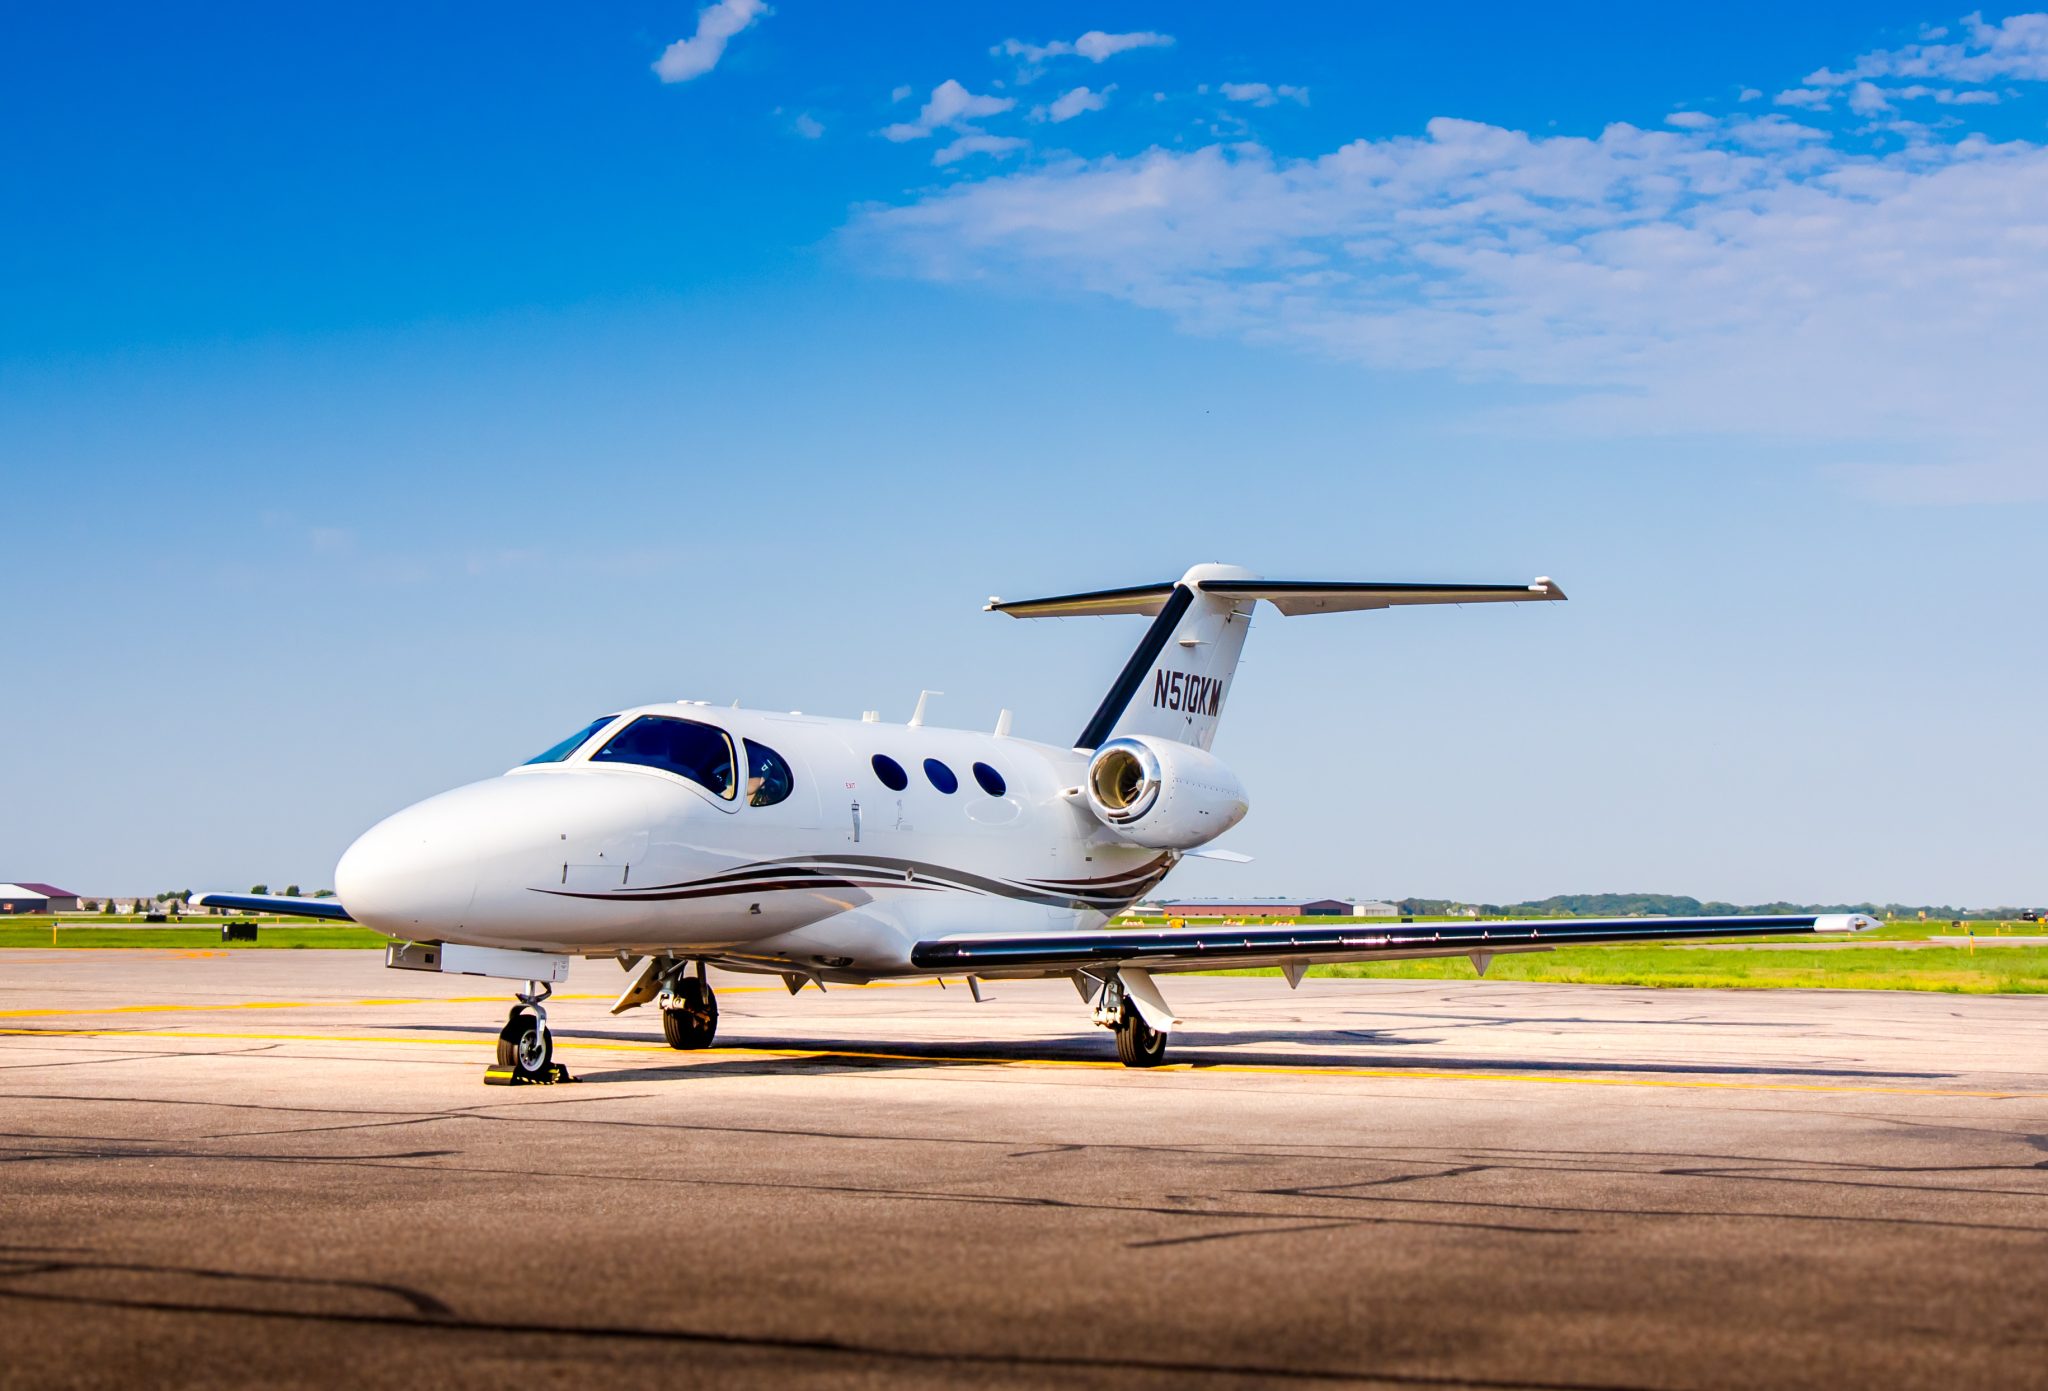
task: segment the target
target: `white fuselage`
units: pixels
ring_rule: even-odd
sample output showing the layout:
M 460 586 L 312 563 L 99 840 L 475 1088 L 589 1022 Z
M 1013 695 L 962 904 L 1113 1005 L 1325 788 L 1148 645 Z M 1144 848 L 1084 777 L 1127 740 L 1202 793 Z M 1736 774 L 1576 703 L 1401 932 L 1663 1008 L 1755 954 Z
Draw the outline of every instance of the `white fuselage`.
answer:
M 962 933 L 1008 934 L 1091 929 L 1156 886 L 1180 856 L 1120 841 L 1075 793 L 1086 773 L 1088 754 L 1000 735 L 723 708 L 688 702 L 624 710 L 555 762 L 537 762 L 423 801 L 377 824 L 347 851 L 335 872 L 338 895 L 356 921 L 395 938 L 563 953 L 701 956 L 736 966 L 803 971 L 832 980 L 908 973 L 910 948 L 917 940 Z M 695 744 L 715 749 L 719 735 L 731 742 L 733 768 L 696 775 L 593 756 L 628 739 L 628 728 L 646 720 L 689 722 Z M 875 756 L 894 760 L 907 785 L 887 786 Z M 788 770 L 754 778 L 764 749 Z

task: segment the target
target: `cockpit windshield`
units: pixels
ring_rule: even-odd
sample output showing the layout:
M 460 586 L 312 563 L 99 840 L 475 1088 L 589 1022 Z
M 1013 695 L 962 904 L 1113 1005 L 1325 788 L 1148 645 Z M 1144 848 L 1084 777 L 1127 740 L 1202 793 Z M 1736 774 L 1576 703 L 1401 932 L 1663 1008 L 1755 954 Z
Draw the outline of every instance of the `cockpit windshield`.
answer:
M 573 735 L 553 746 L 541 754 L 527 761 L 527 765 L 564 762 L 593 735 L 617 717 L 609 715 L 596 719 Z
M 715 726 L 669 716 L 643 716 L 631 722 L 590 757 L 593 763 L 615 762 L 654 768 L 694 781 L 724 800 L 733 800 L 737 785 L 733 744 L 729 735 Z

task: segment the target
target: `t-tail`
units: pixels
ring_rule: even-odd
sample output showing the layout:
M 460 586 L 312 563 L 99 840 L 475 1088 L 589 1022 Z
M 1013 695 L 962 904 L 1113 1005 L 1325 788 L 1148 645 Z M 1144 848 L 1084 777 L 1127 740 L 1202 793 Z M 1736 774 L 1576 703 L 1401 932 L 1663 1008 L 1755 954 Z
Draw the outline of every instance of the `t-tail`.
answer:
M 1563 600 L 1567 595 L 1547 577 L 1524 585 L 1268 580 L 1236 567 L 1214 563 L 1194 566 L 1177 581 L 1011 602 L 991 600 L 986 609 L 1021 618 L 1132 614 L 1154 620 L 1073 745 L 1091 751 L 1116 738 L 1146 735 L 1210 749 L 1258 600 L 1266 600 L 1286 616 L 1366 610 L 1410 605 Z

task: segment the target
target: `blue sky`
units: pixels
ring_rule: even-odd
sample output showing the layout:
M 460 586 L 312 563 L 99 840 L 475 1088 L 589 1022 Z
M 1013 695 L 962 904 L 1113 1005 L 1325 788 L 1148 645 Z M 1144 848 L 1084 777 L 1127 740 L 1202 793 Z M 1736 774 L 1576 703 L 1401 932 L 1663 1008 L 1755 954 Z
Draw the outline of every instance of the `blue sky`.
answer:
M 1867 4 L 1649 14 L 1617 6 L 1331 7 L 1258 14 L 1233 6 L 716 6 L 132 9 L 75 5 L 16 16 L 0 59 L 0 454 L 11 521 L 0 560 L 11 668 L 0 711 L 17 735 L 0 790 L 0 872 L 100 891 L 324 881 L 351 836 L 404 801 L 504 768 L 606 708 L 672 696 L 903 718 L 921 686 L 943 690 L 934 718 L 1071 738 L 1138 632 L 1119 620 L 1024 625 L 977 612 L 982 597 L 1154 580 L 1215 558 L 1285 577 L 1560 579 L 1570 605 L 1259 621 L 1217 746 L 1253 790 L 1243 867 L 1189 866 L 1187 891 L 1417 893 L 1492 899 L 1621 888 L 1718 896 L 2028 902 L 2045 899 L 2048 423 L 2048 16 Z

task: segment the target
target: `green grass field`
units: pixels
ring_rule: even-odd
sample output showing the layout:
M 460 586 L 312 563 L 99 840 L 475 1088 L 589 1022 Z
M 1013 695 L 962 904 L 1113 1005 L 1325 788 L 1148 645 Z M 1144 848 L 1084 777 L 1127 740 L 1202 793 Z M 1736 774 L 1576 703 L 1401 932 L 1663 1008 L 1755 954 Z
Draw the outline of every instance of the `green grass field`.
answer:
M 1566 947 L 1549 953 L 1509 954 L 1494 958 L 1487 979 L 1654 987 L 1769 988 L 1834 988 L 1935 991 L 1957 993 L 2048 993 L 2048 947 L 1922 948 L 1906 950 L 1885 947 L 1750 951 L 1706 950 L 1696 946 L 1633 945 Z M 1476 973 L 1469 959 L 1459 957 L 1316 967 L 1311 974 L 1345 977 L 1412 979 L 1472 979 Z
M 222 942 L 219 919 L 208 926 L 145 925 L 139 926 L 108 925 L 92 919 L 60 919 L 53 939 L 49 918 L 0 923 L 0 948 L 130 948 L 235 950 L 309 948 L 381 948 L 388 939 L 355 925 L 309 920 L 260 923 L 256 942 Z

